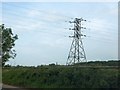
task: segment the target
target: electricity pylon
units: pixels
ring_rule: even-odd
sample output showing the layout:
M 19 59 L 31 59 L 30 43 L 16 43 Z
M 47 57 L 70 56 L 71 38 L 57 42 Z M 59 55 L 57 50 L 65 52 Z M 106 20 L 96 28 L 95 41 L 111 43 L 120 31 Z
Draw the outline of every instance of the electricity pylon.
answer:
M 69 65 L 74 65 L 75 63 L 86 62 L 86 56 L 85 51 L 83 46 L 82 37 L 82 36 L 86 36 L 87 35 L 83 35 L 81 32 L 81 29 L 87 29 L 81 26 L 81 24 L 82 21 L 87 21 L 81 18 L 75 18 L 75 20 L 71 22 L 70 20 L 70 23 L 74 23 L 74 28 L 72 29 L 70 28 L 69 30 L 74 30 L 74 35 L 72 36 L 68 36 L 70 37 L 74 38 L 73 39 L 69 53 L 66 64 Z

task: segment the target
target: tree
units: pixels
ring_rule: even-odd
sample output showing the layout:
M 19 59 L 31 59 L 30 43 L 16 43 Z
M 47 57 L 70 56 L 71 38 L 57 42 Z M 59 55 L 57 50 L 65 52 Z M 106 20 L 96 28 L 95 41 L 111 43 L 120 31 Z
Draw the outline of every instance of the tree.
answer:
M 13 60 L 16 56 L 16 51 L 12 48 L 15 46 L 15 42 L 18 38 L 18 35 L 13 35 L 12 30 L 11 28 L 5 28 L 3 23 L 1 26 L 0 24 L 0 42 L 1 40 L 0 48 L 3 50 L 0 50 L 1 52 L 0 51 L 0 55 L 2 58 L 2 66 L 6 65 L 5 64 L 5 62 L 9 61 L 10 58 L 13 58 Z

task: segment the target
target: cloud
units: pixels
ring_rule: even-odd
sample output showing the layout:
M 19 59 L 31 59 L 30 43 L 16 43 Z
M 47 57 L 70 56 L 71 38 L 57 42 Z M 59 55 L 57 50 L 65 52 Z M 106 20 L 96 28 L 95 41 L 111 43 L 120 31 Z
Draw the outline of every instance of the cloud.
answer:
M 45 21 L 46 20 L 52 22 L 56 22 L 57 21 L 58 22 L 62 20 L 65 21 L 65 18 L 61 16 L 58 15 L 46 14 L 44 16 Z
M 106 5 L 108 9 L 109 10 L 105 11 L 112 15 L 115 16 L 119 15 L 118 14 L 118 2 L 115 2 L 117 3 L 113 3 L 111 6 L 111 3 Z
M 91 22 L 87 23 L 88 22 L 84 22 L 88 24 L 86 26 L 91 28 L 90 33 L 86 31 L 88 36 L 92 36 L 99 37 L 94 39 L 104 40 L 105 42 L 110 40 L 105 40 L 105 38 L 112 38 L 116 35 L 111 32 L 115 30 L 111 30 L 109 29 L 114 29 L 115 26 L 113 25 L 116 24 L 110 20 L 115 18 L 111 17 L 111 14 L 115 12 L 113 10 L 111 13 L 109 17 L 107 11 L 103 11 L 104 5 L 102 9 L 101 9 L 102 5 L 100 4 L 101 6 L 98 6 L 100 8 L 100 12 L 97 8 L 93 8 L 96 7 L 96 5 L 90 8 L 91 9 L 95 11 L 93 11 L 88 13 L 88 11 L 87 6 L 83 6 L 87 8 L 80 7 L 82 6 L 80 5 L 79 5 L 75 7 L 71 4 L 71 7 L 63 7 L 61 5 L 61 9 L 63 9 L 63 11 L 59 11 L 58 9 L 54 7 L 56 9 L 49 11 L 50 10 L 41 11 L 40 13 L 40 8 L 42 9 L 41 5 L 38 9 L 37 7 L 35 8 L 39 10 L 31 10 L 26 9 L 24 14 L 21 16 L 15 16 L 15 14 L 9 14 L 5 16 L 7 17 L 11 17 L 6 19 L 6 22 L 15 32 L 17 35 L 18 33 L 19 38 L 16 42 L 16 50 L 18 53 L 18 57 L 15 59 L 19 62 L 18 64 L 22 62 L 24 64 L 29 64 L 29 65 L 34 63 L 37 65 L 39 62 L 41 65 L 41 62 L 48 63 L 48 62 L 57 61 L 62 63 L 65 62 L 67 55 L 69 51 L 72 39 L 71 39 L 64 37 L 64 35 L 68 36 L 74 31 L 64 30 L 64 28 L 69 28 L 69 23 L 63 23 L 67 20 L 65 19 L 71 20 L 66 17 L 64 16 L 66 15 L 75 16 L 79 16 L 83 15 L 84 17 L 88 16 L 90 18 Z M 112 44 L 110 47 L 109 43 L 106 44 L 102 43 L 102 41 L 96 43 L 93 39 L 93 41 L 89 39 L 85 41 L 88 43 L 86 44 L 85 42 L 85 45 L 89 48 L 85 50 L 89 53 L 87 53 L 88 57 L 89 55 L 92 57 L 92 55 L 95 57 L 98 56 L 97 58 L 98 60 L 101 56 L 100 53 L 103 53 L 105 54 L 101 57 L 105 58 L 109 53 L 106 52 L 115 52 L 116 50 L 114 47 L 116 48 L 116 46 Z M 75 11 L 71 11 L 73 7 L 74 8 L 75 8 Z M 107 9 L 109 12 L 114 9 Z M 110 35 L 109 37 L 105 35 L 105 33 Z M 64 8 L 67 8 L 68 11 L 65 11 Z M 83 10 L 82 14 L 81 15 L 81 10 Z M 91 50 L 94 52 L 91 54 Z M 65 13 L 63 16 L 62 13 Z M 111 47 L 112 47 L 114 48 L 112 50 Z M 117 42 L 115 39 L 113 40 Z M 104 52 L 104 50 L 106 50 L 105 53 Z M 33 6 L 29 7 L 32 8 L 32 7 Z M 114 56 L 113 58 L 116 56 L 112 55 Z M 7 23 L 8 22 L 9 20 L 9 23 Z M 111 51 L 106 51 L 109 50 Z M 29 63 L 28 61 L 29 59 Z
M 94 20 L 92 17 L 91 22 L 87 22 L 86 27 L 89 27 L 90 29 L 90 31 L 86 33 L 88 36 L 99 39 L 100 40 L 110 41 L 113 42 L 117 42 L 117 37 L 118 33 L 117 35 L 118 32 L 117 25 L 115 25 L 111 23 L 108 22 L 107 19 L 94 18 Z
M 115 8 L 111 10 L 110 13 L 111 14 L 115 16 L 117 16 L 119 12 L 118 13 L 118 8 Z
M 37 10 L 29 10 L 28 12 L 27 10 L 28 16 L 33 17 L 40 15 L 42 14 Z
M 62 20 L 63 22 L 66 18 L 67 17 L 63 15 L 62 12 L 59 11 L 59 12 L 55 10 L 38 10 L 40 9 L 36 10 L 32 10 L 32 9 L 28 11 L 25 12 L 27 13 L 29 17 L 36 18 L 38 18 L 44 21 L 49 22 L 54 22 L 58 21 L 58 22 Z
M 106 24 L 108 24 L 108 22 L 106 20 L 98 18 L 94 18 L 93 20 L 93 17 L 90 21 L 90 22 L 87 23 L 88 27 L 90 27 L 91 30 L 95 29 L 97 27 L 99 29 L 95 30 L 93 30 L 98 32 L 99 32 L 99 33 L 106 30 L 107 29 L 104 29 Z M 99 30 L 100 31 L 98 31 L 98 30 Z
M 95 29 L 93 28 L 98 28 L 98 30 L 103 31 L 104 31 L 104 32 L 109 30 L 110 33 L 110 29 L 113 29 L 117 27 L 116 23 L 114 24 L 110 22 L 106 19 L 102 18 L 93 18 L 90 20 L 91 21 L 86 24 L 89 26 L 89 27 Z
M 30 19 L 26 19 L 16 20 L 18 19 L 14 20 L 15 21 L 11 23 L 7 23 L 8 21 L 9 20 L 11 21 L 11 19 L 8 19 L 6 20 L 4 20 L 4 22 L 7 26 L 12 28 L 17 32 L 21 32 L 21 33 L 33 31 L 37 31 L 39 29 L 40 30 L 45 29 L 46 23 L 45 23 L 41 21 L 33 21 L 35 22 L 28 20 Z

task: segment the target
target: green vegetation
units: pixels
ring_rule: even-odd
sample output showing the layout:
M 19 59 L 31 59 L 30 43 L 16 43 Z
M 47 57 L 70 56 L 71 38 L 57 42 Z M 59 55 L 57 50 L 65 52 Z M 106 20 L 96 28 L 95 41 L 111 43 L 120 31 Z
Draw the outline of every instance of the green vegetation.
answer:
M 0 51 L 3 51 L 1 52 L 0 53 L 1 55 L 2 53 L 2 66 L 6 65 L 5 64 L 5 62 L 7 62 L 10 58 L 14 58 L 16 55 L 15 50 L 13 50 L 14 45 L 15 47 L 15 42 L 18 38 L 18 36 L 17 35 L 13 35 L 12 30 L 11 28 L 5 28 L 4 24 L 0 25 L 0 39 L 2 42 L 0 45 L 0 49 L 3 49 L 1 50 Z
M 2 68 L 0 66 L 0 83 L 2 83 Z M 0 86 L 1 86 L 1 85 L 0 84 Z
M 91 61 L 84 63 L 85 62 L 81 63 L 74 64 L 77 66 L 77 65 L 82 66 L 119 66 L 120 64 L 120 59 L 119 61 L 111 60 L 109 61 Z
M 3 83 L 11 85 L 19 86 L 20 87 L 37 88 L 118 88 L 120 81 L 118 80 L 120 76 L 119 68 L 113 65 L 112 66 L 114 67 L 98 67 L 94 66 L 90 68 L 88 67 L 69 66 L 59 65 L 55 65 L 52 64 L 48 65 L 43 65 L 36 67 L 27 67 L 23 66 L 11 67 L 4 67 L 3 70 Z M 112 62 L 114 62 L 113 60 Z

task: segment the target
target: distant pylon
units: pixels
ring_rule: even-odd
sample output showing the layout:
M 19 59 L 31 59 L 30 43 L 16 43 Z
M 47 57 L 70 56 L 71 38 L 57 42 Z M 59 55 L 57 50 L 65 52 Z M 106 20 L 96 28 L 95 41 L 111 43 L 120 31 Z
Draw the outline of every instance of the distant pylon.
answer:
M 70 37 L 74 38 L 73 39 L 69 53 L 66 64 L 69 65 L 74 65 L 75 63 L 86 62 L 86 56 L 85 51 L 83 46 L 82 37 L 82 36 L 86 36 L 87 35 L 83 35 L 81 32 L 81 29 L 87 29 L 83 27 L 82 28 L 81 23 L 83 21 L 87 21 L 82 19 L 82 18 L 74 18 L 76 19 L 72 22 L 70 20 L 70 23 L 75 23 L 74 24 L 74 28 L 72 29 L 70 28 L 69 30 L 74 30 L 74 35 L 72 36 L 68 36 Z

